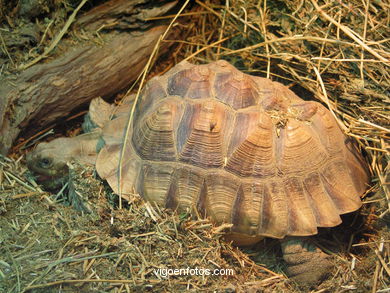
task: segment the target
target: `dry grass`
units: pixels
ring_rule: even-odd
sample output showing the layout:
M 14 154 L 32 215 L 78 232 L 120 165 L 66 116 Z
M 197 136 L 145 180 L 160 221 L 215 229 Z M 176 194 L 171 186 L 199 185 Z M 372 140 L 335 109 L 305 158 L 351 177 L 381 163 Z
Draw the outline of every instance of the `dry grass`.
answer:
M 335 2 L 299 1 L 246 1 L 232 0 L 222 4 L 198 1 L 180 15 L 178 25 L 186 34 L 181 40 L 160 40 L 178 43 L 176 49 L 166 59 L 148 63 L 141 84 L 150 76 L 163 73 L 183 59 L 198 63 L 221 59 L 227 60 L 244 72 L 271 78 L 287 85 L 300 96 L 306 99 L 317 99 L 329 107 L 347 134 L 357 140 L 369 163 L 373 175 L 371 191 L 363 199 L 365 203 L 359 215 L 345 216 L 346 223 L 330 232 L 325 230 L 318 238 L 323 247 L 336 253 L 337 268 L 332 278 L 321 285 L 315 292 L 388 292 L 390 272 L 389 259 L 390 251 L 388 226 L 390 222 L 389 164 L 390 100 L 390 1 L 340 1 Z M 185 215 L 176 215 L 145 204 L 137 197 L 119 209 L 120 204 L 101 182 L 95 180 L 92 170 L 81 171 L 77 164 L 73 173 L 76 187 L 88 212 L 81 213 L 55 202 L 64 196 L 46 194 L 27 180 L 23 163 L 2 158 L 0 167 L 0 292 L 58 292 L 60 288 L 74 292 L 127 292 L 144 290 L 173 291 L 188 289 L 195 291 L 238 291 L 293 292 L 298 291 L 281 273 L 280 261 L 281 257 L 275 241 L 260 243 L 256 249 L 243 252 L 222 241 L 218 229 L 203 220 L 194 220 Z M 164 267 L 175 268 L 232 268 L 235 276 L 215 277 L 183 276 L 164 279 L 153 273 L 153 269 Z
M 74 163 L 71 174 L 72 182 L 80 197 L 74 198 L 67 198 L 59 194 L 50 198 L 26 179 L 24 166 L 9 159 L 3 159 L 0 163 L 2 176 L 0 210 L 0 244 L 1 259 L 0 264 L 0 292 L 56 292 L 61 288 L 75 292 L 125 292 L 145 290 L 162 291 L 176 291 L 190 289 L 203 291 L 233 288 L 244 291 L 266 284 L 270 289 L 288 290 L 289 286 L 285 282 L 283 275 L 275 273 L 257 264 L 244 253 L 221 240 L 221 228 L 213 227 L 208 220 L 194 219 L 185 214 L 178 215 L 143 202 L 140 197 L 135 195 L 122 209 L 118 209 L 118 199 L 106 190 L 106 186 L 94 176 L 94 170 Z M 160 268 L 187 269 L 233 269 L 233 276 L 172 276 L 167 280 L 154 271 Z M 66 206 L 52 200 L 63 201 L 72 206 Z

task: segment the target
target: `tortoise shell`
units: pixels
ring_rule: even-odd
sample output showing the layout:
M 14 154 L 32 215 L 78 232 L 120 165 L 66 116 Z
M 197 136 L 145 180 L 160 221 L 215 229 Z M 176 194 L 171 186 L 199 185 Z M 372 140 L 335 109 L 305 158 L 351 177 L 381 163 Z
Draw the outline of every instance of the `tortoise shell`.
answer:
M 147 200 L 168 208 L 183 210 L 194 208 L 217 223 L 232 223 L 231 232 L 241 236 L 282 238 L 288 235 L 303 236 L 317 234 L 317 227 L 333 227 L 341 222 L 340 215 L 357 210 L 361 205 L 360 197 L 366 189 L 369 180 L 368 173 L 362 159 L 352 143 L 343 133 L 331 113 L 320 103 L 302 100 L 285 86 L 267 79 L 244 74 L 225 61 L 218 61 L 205 65 L 193 65 L 187 62 L 180 63 L 163 76 L 153 78 L 147 84 L 136 107 L 122 162 L 122 181 L 118 182 L 118 161 L 123 145 L 124 129 L 128 119 L 127 115 L 120 115 L 106 124 L 103 130 L 104 147 L 99 153 L 96 166 L 99 174 L 108 181 L 114 191 L 119 192 L 119 183 L 123 193 L 139 193 Z

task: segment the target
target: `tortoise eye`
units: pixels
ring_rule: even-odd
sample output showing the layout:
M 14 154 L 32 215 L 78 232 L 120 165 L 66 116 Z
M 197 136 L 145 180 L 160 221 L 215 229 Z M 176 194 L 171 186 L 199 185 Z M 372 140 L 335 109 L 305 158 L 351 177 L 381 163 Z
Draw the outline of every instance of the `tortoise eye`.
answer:
M 42 158 L 39 162 L 39 166 L 42 168 L 49 168 L 52 164 L 52 160 L 49 158 Z

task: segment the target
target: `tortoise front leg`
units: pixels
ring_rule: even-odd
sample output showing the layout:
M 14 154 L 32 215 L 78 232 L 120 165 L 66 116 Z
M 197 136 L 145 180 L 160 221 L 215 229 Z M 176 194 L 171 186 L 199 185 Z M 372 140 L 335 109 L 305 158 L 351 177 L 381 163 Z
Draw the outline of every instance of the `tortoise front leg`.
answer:
M 310 287 L 316 285 L 327 277 L 331 272 L 334 265 L 331 261 L 331 256 L 325 253 L 311 242 L 309 238 L 305 237 L 288 237 L 280 241 L 284 259 L 288 266 L 287 271 L 287 275 L 300 286 Z

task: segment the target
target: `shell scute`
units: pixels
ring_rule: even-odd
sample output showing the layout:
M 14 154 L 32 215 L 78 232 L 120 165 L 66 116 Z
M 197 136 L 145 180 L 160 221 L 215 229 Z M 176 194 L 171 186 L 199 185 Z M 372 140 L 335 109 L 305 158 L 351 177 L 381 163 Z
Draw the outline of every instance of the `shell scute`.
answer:
M 327 192 L 321 180 L 320 176 L 316 171 L 307 175 L 303 182 L 305 190 L 311 202 L 318 227 L 332 227 L 337 225 L 341 223 L 341 219 L 339 215 L 339 211 L 336 205 L 333 201 L 331 197 Z
M 262 112 L 246 112 L 237 115 L 233 129 L 232 137 L 230 141 L 230 154 L 225 169 L 233 173 L 242 177 L 246 177 L 250 176 L 257 177 L 269 177 L 275 175 L 276 170 L 274 156 L 274 142 L 272 138 L 274 133 L 274 126 L 270 118 Z
M 183 111 L 182 105 L 173 99 L 167 99 L 154 108 L 154 111 L 143 117 L 135 127 L 132 137 L 134 148 L 142 159 L 152 160 L 175 161 L 177 156 L 176 151 L 174 134 L 177 121 Z
M 200 172 L 196 170 L 189 168 L 178 168 L 175 174 L 176 178 L 175 179 L 175 183 L 177 186 L 177 199 L 178 205 L 181 210 L 187 210 L 192 211 L 197 208 L 198 204 L 201 199 L 200 196 L 203 183 L 204 179 L 204 175 Z
M 140 171 L 139 188 L 142 195 L 145 199 L 151 202 L 154 202 L 163 207 L 166 207 L 167 201 L 171 187 L 172 180 L 175 169 L 173 166 L 167 165 L 162 165 L 144 164 Z
M 265 185 L 264 192 L 265 201 L 265 205 L 263 209 L 263 224 L 260 228 L 258 232 L 259 235 L 264 235 L 276 238 L 282 238 L 286 235 L 288 235 L 289 221 L 289 207 L 284 188 L 283 183 L 276 181 L 272 181 Z
M 229 72 L 217 74 L 216 79 L 214 83 L 214 87 L 216 95 L 216 98 L 229 105 L 235 109 L 240 109 L 249 107 L 258 104 L 259 100 L 257 91 L 256 84 L 249 75 L 247 75 L 235 69 Z
M 136 105 L 136 109 L 134 113 L 134 117 L 133 122 L 135 124 L 139 121 L 139 117 L 150 111 L 151 106 L 163 99 L 167 97 L 167 93 L 165 87 L 161 84 L 161 80 L 158 76 L 150 80 L 146 85 L 141 94 L 138 102 Z
M 289 120 L 286 127 L 281 131 L 280 137 L 276 139 L 276 148 L 281 151 L 278 160 L 278 168 L 285 174 L 294 174 L 298 175 L 317 168 L 324 165 L 330 157 L 317 135 L 313 132 L 311 127 L 300 121 L 294 120 Z
M 210 81 L 211 73 L 207 66 L 203 65 L 204 66 L 195 66 L 191 68 L 180 71 L 172 76 L 168 80 L 168 93 L 171 95 L 177 95 L 182 97 L 186 97 L 194 99 L 205 98 L 210 97 L 211 95 Z
M 236 208 L 234 212 L 233 219 L 234 227 L 233 225 L 232 231 L 242 233 L 253 236 L 258 235 L 258 231 L 262 229 L 263 225 L 264 217 L 267 211 L 263 211 L 266 205 L 264 191 L 265 186 L 261 183 L 257 183 L 245 183 L 241 185 L 239 192 L 239 196 L 236 203 Z
M 350 171 L 344 162 L 334 161 L 327 164 L 325 168 L 323 168 L 321 175 L 322 181 L 327 192 L 333 200 L 339 210 L 340 214 L 351 212 L 357 210 L 362 204 L 359 197 L 355 195 L 360 193 L 355 189 L 355 186 L 350 175 Z
M 301 182 L 298 178 L 291 177 L 284 181 L 285 192 L 288 198 L 289 214 L 289 227 L 288 229 L 291 235 L 305 236 L 303 235 L 312 235 L 317 233 L 317 225 L 315 217 L 313 213 L 312 207 L 312 203 L 308 199 Z
M 182 120 L 178 128 L 177 141 L 177 145 L 179 156 L 179 161 L 204 168 L 215 167 L 222 167 L 224 160 L 226 134 L 230 127 L 233 118 L 230 112 L 220 104 L 214 101 L 206 101 L 202 103 L 187 104 Z
M 213 172 L 205 176 L 205 185 L 207 188 L 207 194 L 213 194 L 213 196 L 206 196 L 204 204 L 205 215 L 211 217 L 215 222 L 219 224 L 226 223 L 231 223 L 233 219 L 233 214 L 238 192 L 240 185 L 238 180 L 231 176 L 221 176 L 221 174 Z

